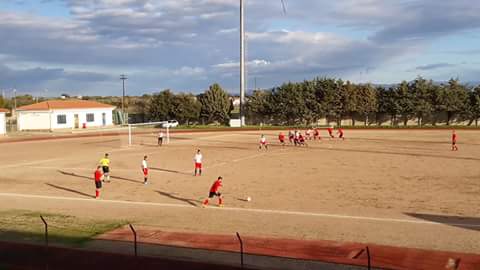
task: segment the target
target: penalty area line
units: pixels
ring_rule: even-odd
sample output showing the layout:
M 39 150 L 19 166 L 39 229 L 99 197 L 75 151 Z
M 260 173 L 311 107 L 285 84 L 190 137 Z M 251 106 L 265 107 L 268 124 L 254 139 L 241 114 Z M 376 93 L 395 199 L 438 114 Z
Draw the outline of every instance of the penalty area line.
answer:
M 338 219 L 346 219 L 366 221 L 412 224 L 425 225 L 445 225 L 468 228 L 480 228 L 480 224 L 457 223 L 437 222 L 405 219 L 393 218 L 382 218 L 362 216 L 318 213 L 282 210 L 255 209 L 247 208 L 224 207 L 222 208 L 207 208 L 211 210 L 224 211 L 231 211 L 253 213 L 287 215 L 314 217 Z M 24 198 L 56 200 L 90 202 L 94 203 L 117 204 L 129 205 L 150 206 L 181 208 L 185 208 L 194 209 L 199 207 L 190 205 L 180 204 L 132 201 L 110 200 L 101 199 L 101 200 L 68 197 L 56 196 L 36 195 L 13 193 L 0 193 L 0 197 L 9 197 Z

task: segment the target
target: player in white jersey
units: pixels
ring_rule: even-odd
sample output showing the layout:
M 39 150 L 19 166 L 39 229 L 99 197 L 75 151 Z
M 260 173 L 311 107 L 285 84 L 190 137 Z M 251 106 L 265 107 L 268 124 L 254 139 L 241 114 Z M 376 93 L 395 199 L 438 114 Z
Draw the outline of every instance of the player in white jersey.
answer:
M 143 160 L 142 161 L 142 166 L 141 166 L 144 177 L 144 183 L 145 185 L 148 184 L 148 169 L 147 160 L 147 156 L 145 155 Z
M 194 157 L 195 167 L 194 176 L 197 176 L 197 171 L 200 177 L 202 173 L 202 162 L 203 156 L 199 148 L 197 151 L 197 152 Z
M 158 135 L 158 145 L 161 146 L 162 146 L 163 142 L 164 135 L 163 131 L 160 131 Z
M 265 135 L 262 134 L 260 140 L 259 148 L 261 151 L 262 147 L 262 146 L 266 149 L 264 150 L 268 150 L 268 145 Z

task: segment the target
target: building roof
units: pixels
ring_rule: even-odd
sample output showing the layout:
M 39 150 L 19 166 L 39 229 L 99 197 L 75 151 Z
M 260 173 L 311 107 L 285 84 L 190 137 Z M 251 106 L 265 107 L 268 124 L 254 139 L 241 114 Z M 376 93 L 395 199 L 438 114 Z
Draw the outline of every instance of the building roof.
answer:
M 9 113 L 10 111 L 8 109 L 0 108 L 0 113 Z
M 72 109 L 85 109 L 108 108 L 115 108 L 115 106 L 107 104 L 96 102 L 97 101 L 85 100 L 72 99 L 68 100 L 50 100 L 24 106 L 17 108 L 17 111 L 46 111 L 51 110 Z

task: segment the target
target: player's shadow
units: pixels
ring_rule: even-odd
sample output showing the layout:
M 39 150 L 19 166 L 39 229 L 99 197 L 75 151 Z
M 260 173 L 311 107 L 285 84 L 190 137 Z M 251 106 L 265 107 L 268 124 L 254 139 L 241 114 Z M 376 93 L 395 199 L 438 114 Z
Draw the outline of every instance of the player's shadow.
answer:
M 160 147 L 162 146 L 157 144 L 151 143 L 142 143 L 144 142 L 140 143 L 141 146 L 150 147 Z
M 480 217 L 465 217 L 457 216 L 435 215 L 431 214 L 413 213 L 404 213 L 404 214 L 415 218 L 420 219 L 431 222 L 452 226 L 475 231 L 480 231 Z
M 45 184 L 47 185 L 54 188 L 61 190 L 66 191 L 80 195 L 91 198 L 95 198 L 95 196 L 72 189 L 56 185 L 48 183 Z
M 179 174 L 186 175 L 191 175 L 191 174 L 175 170 L 164 169 L 160 168 L 153 167 L 149 168 L 152 170 L 164 172 Z
M 136 180 L 122 177 L 116 176 L 110 176 L 111 179 L 115 179 L 120 180 L 127 181 L 135 183 L 143 183 L 143 181 Z
M 449 156 L 441 155 L 430 154 L 412 153 L 403 153 L 388 151 L 365 150 L 357 149 L 347 149 L 317 148 L 312 148 L 312 149 L 324 151 L 347 152 L 367 153 L 376 154 L 384 154 L 389 155 L 404 156 L 423 157 L 440 158 L 458 160 L 480 161 L 480 158 L 468 157 Z
M 160 191 L 157 190 L 156 192 L 161 195 L 169 198 L 184 202 L 188 203 L 188 204 L 196 207 L 201 203 L 202 203 L 201 201 L 192 199 L 182 198 L 184 197 L 179 197 L 169 193 Z
M 208 145 L 203 146 L 206 148 L 217 149 L 225 149 L 242 150 L 249 150 L 252 148 L 250 147 L 246 147 L 232 146 L 228 146 L 212 145 Z
M 60 170 L 56 170 L 60 173 L 64 175 L 71 176 L 79 178 L 90 179 L 88 180 L 92 179 L 94 179 L 86 176 L 79 175 L 72 172 L 68 172 Z
M 118 139 L 115 139 L 111 140 L 99 141 L 89 142 L 85 142 L 81 144 L 88 145 L 100 145 L 104 146 L 106 143 L 115 142 L 120 142 L 120 140 Z

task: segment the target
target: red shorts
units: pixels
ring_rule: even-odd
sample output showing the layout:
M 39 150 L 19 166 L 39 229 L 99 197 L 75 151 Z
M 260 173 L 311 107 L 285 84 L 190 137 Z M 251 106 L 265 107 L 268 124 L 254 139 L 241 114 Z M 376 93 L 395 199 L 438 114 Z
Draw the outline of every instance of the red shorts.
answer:
M 195 165 L 195 169 L 202 169 L 202 163 L 197 163 L 196 161 Z
M 260 144 L 262 145 L 266 145 L 268 143 L 266 141 L 264 142 L 261 141 Z
M 144 176 L 148 176 L 148 168 L 144 168 L 143 171 Z

